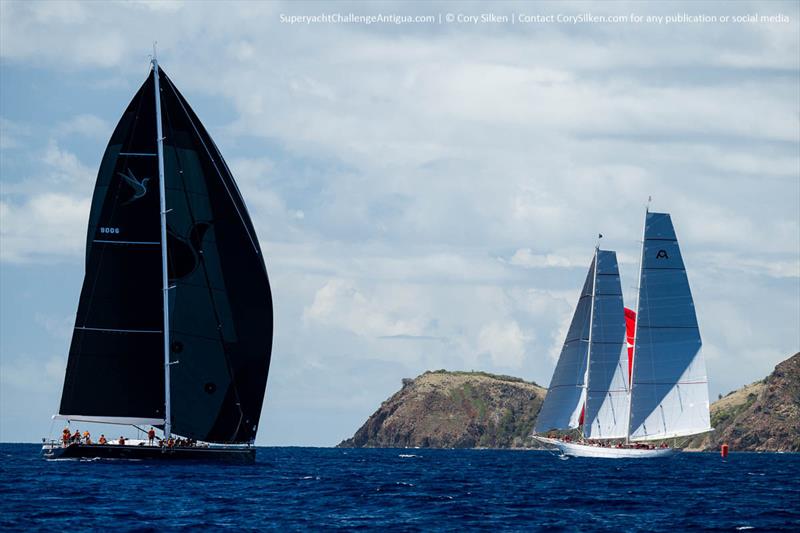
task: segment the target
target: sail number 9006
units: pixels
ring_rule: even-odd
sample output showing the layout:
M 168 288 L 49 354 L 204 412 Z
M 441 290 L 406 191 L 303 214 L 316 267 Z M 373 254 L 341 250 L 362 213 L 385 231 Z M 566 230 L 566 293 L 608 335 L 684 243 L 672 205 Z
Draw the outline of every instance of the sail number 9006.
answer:
M 119 234 L 121 230 L 117 227 L 100 227 L 100 233 L 105 234 Z

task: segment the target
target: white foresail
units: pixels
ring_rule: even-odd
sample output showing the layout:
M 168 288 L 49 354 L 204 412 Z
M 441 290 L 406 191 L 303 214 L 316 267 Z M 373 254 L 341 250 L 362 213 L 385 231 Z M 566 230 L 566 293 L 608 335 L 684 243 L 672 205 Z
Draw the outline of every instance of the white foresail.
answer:
M 586 373 L 587 356 L 594 273 L 594 259 L 591 265 L 558 361 L 551 380 L 549 388 L 535 425 L 534 433 L 545 432 L 552 429 L 565 429 L 578 427 L 585 398 L 584 382 Z
M 648 212 L 646 216 L 641 269 L 632 382 L 629 429 L 631 440 L 640 441 L 691 435 L 710 430 L 708 389 L 705 363 L 701 351 L 701 340 L 695 310 L 681 253 L 669 214 Z
M 586 406 L 584 424 L 584 434 L 587 438 L 596 439 L 625 438 L 627 434 L 628 399 L 627 350 L 625 343 L 625 322 L 623 302 L 616 253 L 612 251 L 597 250 L 597 268 L 588 373 Z

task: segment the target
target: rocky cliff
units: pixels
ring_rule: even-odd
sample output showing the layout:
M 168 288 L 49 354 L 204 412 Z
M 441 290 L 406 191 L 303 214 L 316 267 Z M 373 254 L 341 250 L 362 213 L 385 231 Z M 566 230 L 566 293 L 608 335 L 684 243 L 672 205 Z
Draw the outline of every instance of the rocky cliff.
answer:
M 517 378 L 474 372 L 448 372 L 441 370 L 422 374 L 414 379 L 404 379 L 402 389 L 385 401 L 352 437 L 340 443 L 339 447 L 419 447 L 452 448 L 489 447 L 496 448 L 535 446 L 529 436 L 547 389 Z M 694 438 L 685 446 L 691 450 L 718 450 L 722 443 L 727 443 L 732 451 L 800 451 L 800 352 L 779 364 L 768 377 L 728 394 L 711 405 L 711 424 L 715 431 Z
M 722 443 L 727 443 L 732 451 L 789 451 L 800 452 L 800 352 L 776 366 L 774 371 L 764 379 L 732 392 L 711 405 L 711 425 L 715 428 L 713 432 L 690 441 L 688 449 L 718 450 Z
M 546 389 L 518 378 L 494 375 L 480 372 L 449 372 L 441 370 L 422 374 L 414 379 L 403 379 L 403 388 L 383 403 L 380 407 L 351 438 L 340 443 L 339 447 L 432 447 L 436 448 L 511 447 L 522 447 L 529 444 L 534 421 L 546 393 Z

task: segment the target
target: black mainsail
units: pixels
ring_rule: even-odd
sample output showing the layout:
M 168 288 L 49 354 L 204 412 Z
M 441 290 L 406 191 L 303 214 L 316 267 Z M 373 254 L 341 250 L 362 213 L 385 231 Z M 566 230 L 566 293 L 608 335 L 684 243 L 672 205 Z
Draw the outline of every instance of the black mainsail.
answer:
M 86 267 L 58 418 L 129 424 L 151 424 L 165 428 L 165 432 L 208 442 L 251 443 L 256 436 L 270 362 L 273 326 L 271 293 L 263 256 L 244 201 L 219 150 L 182 95 L 154 61 L 154 68 L 131 102 L 111 137 L 100 167 L 94 193 L 87 236 Z M 165 224 L 161 224 L 160 190 L 164 190 Z M 159 160 L 163 162 L 164 186 L 159 182 Z M 159 148 L 157 129 L 162 128 L 162 144 Z M 166 260 L 167 281 L 161 273 Z

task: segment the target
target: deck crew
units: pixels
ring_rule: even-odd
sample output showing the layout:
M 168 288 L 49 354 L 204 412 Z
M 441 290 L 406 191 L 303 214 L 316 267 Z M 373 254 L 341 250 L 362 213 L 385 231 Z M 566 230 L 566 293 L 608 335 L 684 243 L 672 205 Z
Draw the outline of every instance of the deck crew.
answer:
M 155 430 L 152 426 L 147 434 L 148 436 L 149 445 L 153 446 L 156 435 Z
M 72 435 L 71 440 L 76 443 L 80 443 L 81 437 L 81 435 L 78 429 L 76 429 L 74 434 Z
M 63 445 L 66 447 L 68 445 L 71 438 L 71 433 L 68 427 L 65 427 L 62 433 L 62 437 Z
M 125 445 L 126 440 L 125 440 L 124 436 L 120 436 L 118 442 L 119 445 Z
M 107 444 L 107 440 L 104 434 L 101 434 L 101 435 L 98 441 L 98 444 L 103 445 Z
M 92 443 L 91 440 L 90 432 L 87 430 L 83 432 L 82 437 L 84 443 L 86 444 L 90 444 Z

